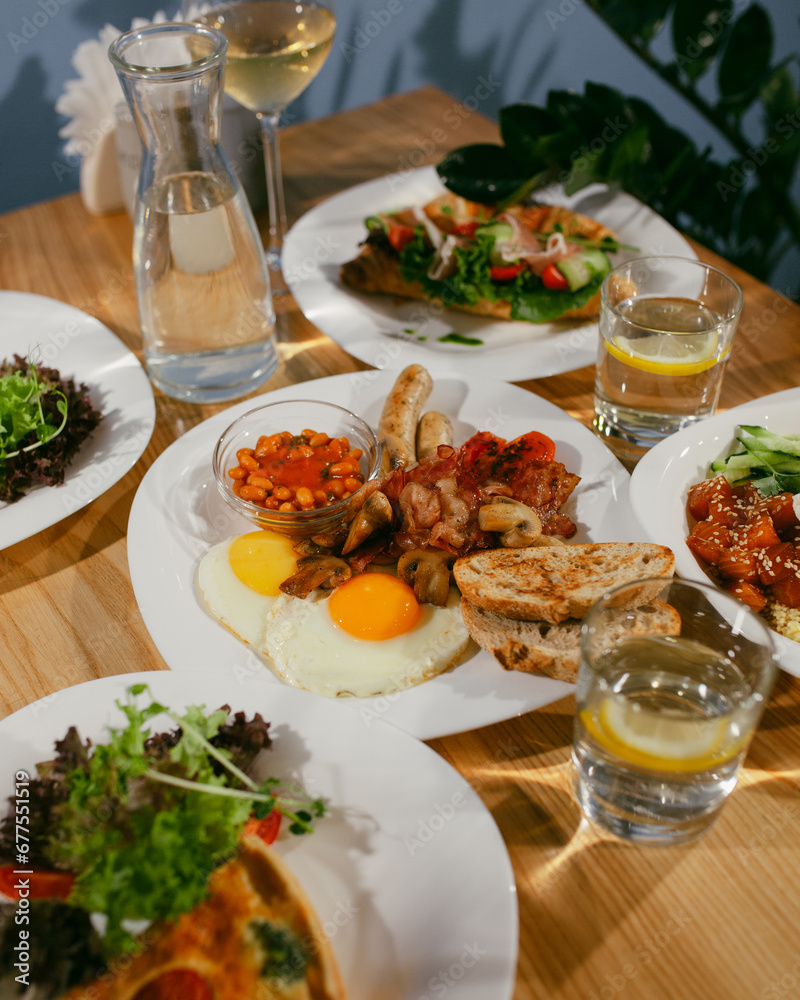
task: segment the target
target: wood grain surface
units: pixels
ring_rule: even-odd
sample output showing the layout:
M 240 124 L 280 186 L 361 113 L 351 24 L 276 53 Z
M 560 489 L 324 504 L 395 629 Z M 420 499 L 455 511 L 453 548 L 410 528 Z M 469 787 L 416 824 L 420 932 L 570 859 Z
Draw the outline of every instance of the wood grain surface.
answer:
M 521 942 L 514 1000 L 689 1000 L 800 997 L 800 798 L 800 682 L 782 673 L 749 754 L 740 785 L 713 830 L 694 844 L 664 849 L 635 847 L 603 837 L 583 820 L 572 795 L 569 756 L 574 704 L 571 698 L 509 722 L 430 742 L 432 747 L 468 778 L 493 814 L 508 846 L 517 879 Z M 152 441 L 136 467 L 98 500 L 48 529 L 0 553 L 0 716 L 61 688 L 96 677 L 166 667 L 144 628 L 132 590 L 127 566 L 126 529 L 133 496 L 150 463 L 178 436 L 222 407 L 181 404 L 157 393 L 157 419 Z M 324 120 L 291 127 L 281 134 L 287 198 L 291 219 L 338 191 L 383 174 L 438 161 L 448 149 L 470 142 L 497 140 L 496 126 L 443 92 L 428 87 Z M 0 217 L 0 287 L 43 294 L 77 306 L 102 321 L 142 357 L 131 262 L 132 225 L 124 213 L 99 219 L 86 214 L 78 195 L 73 194 Z M 800 309 L 758 281 L 698 246 L 699 257 L 718 264 L 741 283 L 746 306 L 724 383 L 721 405 L 726 407 L 800 383 Z M 284 296 L 280 313 L 281 367 L 265 389 L 365 367 L 324 336 Z M 593 369 L 588 368 L 521 384 L 588 423 L 592 409 Z

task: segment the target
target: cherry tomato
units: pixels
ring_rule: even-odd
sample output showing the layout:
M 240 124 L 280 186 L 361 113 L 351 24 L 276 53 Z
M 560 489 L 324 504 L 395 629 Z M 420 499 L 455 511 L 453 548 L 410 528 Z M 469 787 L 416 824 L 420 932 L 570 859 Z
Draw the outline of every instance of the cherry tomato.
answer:
M 170 969 L 148 983 L 136 993 L 135 1000 L 178 1000 L 213 1000 L 213 991 L 205 978 L 193 970 L 189 969 Z
M 490 276 L 492 280 L 500 282 L 510 281 L 514 279 L 524 270 L 526 266 L 524 262 L 517 263 L 504 266 L 497 265 L 490 268 Z
M 273 809 L 264 819 L 257 819 L 253 817 L 247 821 L 244 830 L 245 835 L 253 835 L 257 836 L 267 844 L 272 844 L 277 837 L 280 829 L 281 821 L 281 814 L 277 809 Z
M 569 284 L 567 279 L 557 267 L 554 263 L 547 265 L 542 273 L 541 278 L 542 282 L 546 288 L 556 291 L 569 291 Z
M 414 237 L 414 230 L 410 227 L 402 225 L 395 225 L 390 228 L 388 234 L 388 238 L 393 248 L 399 252 L 403 250 Z
M 473 237 L 478 227 L 483 224 L 478 220 L 459 223 L 454 223 L 452 229 L 453 234 L 455 235 L 467 237 Z
M 462 445 L 461 452 L 465 464 L 468 468 L 475 467 L 483 456 L 493 459 L 498 453 L 503 441 L 494 437 L 489 431 L 478 432 Z
M 556 446 L 552 439 L 540 432 L 531 431 L 515 439 L 507 444 L 503 450 L 503 458 L 509 458 L 512 464 L 534 461 L 552 461 L 555 455 Z
M 68 899 L 76 878 L 72 873 L 41 871 L 36 871 L 29 875 L 20 875 L 14 874 L 14 866 L 8 865 L 0 867 L 0 892 L 12 899 L 19 899 L 21 891 L 29 890 L 26 898 L 35 899 L 44 899 L 51 898 Z M 15 887 L 19 883 L 24 883 L 27 879 L 28 885 L 21 890 Z

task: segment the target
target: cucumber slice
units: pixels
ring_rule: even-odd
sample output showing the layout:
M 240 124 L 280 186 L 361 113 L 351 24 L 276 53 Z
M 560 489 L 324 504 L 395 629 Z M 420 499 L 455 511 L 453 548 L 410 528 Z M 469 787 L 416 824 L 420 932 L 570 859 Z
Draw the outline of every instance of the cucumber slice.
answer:
M 800 436 L 795 435 L 779 436 L 761 427 L 741 425 L 741 430 L 757 439 L 758 445 L 754 442 L 748 443 L 742 442 L 748 448 L 751 443 L 754 448 L 758 446 L 774 452 L 783 452 L 800 459 Z
M 513 262 L 503 257 L 503 249 L 513 236 L 513 227 L 508 223 L 496 222 L 479 227 L 474 235 L 493 240 L 490 252 L 490 265 L 499 266 L 507 265 Z
M 711 465 L 711 470 L 718 473 L 734 472 L 738 475 L 758 465 L 753 456 L 750 452 L 740 452 L 723 459 L 715 460 Z
M 781 451 L 774 451 L 752 447 L 750 451 L 750 465 L 769 467 L 778 472 L 791 474 L 800 473 L 800 459 Z
M 557 262 L 556 266 L 568 281 L 570 291 L 576 291 L 588 284 L 597 277 L 602 277 L 611 270 L 611 263 L 603 251 L 596 249 L 586 249 L 576 253 Z
M 475 231 L 476 237 L 491 237 L 497 242 L 505 242 L 509 240 L 513 234 L 513 228 L 509 223 L 499 222 L 496 222 L 478 227 Z
M 365 226 L 368 230 L 379 229 L 388 234 L 388 224 L 379 216 L 373 215 L 365 218 Z

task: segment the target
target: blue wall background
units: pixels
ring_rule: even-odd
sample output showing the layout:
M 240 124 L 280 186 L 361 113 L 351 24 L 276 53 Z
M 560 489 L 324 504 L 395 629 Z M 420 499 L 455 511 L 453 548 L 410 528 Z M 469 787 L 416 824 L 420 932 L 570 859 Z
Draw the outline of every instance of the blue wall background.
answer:
M 582 89 L 586 79 L 604 83 L 646 99 L 702 146 L 711 144 L 716 156 L 729 156 L 726 142 L 710 132 L 702 118 L 629 51 L 580 0 L 337 0 L 339 26 L 332 53 L 316 82 L 286 113 L 287 122 L 322 116 L 426 84 L 437 85 L 461 101 L 474 94 L 480 78 L 491 82 L 491 92 L 479 109 L 495 119 L 500 106 L 522 100 L 542 103 L 550 89 Z M 65 157 L 58 131 L 66 120 L 53 109 L 66 81 L 77 76 L 69 61 L 76 46 L 110 23 L 125 31 L 134 17 L 151 17 L 159 9 L 172 17 L 181 0 L 0 0 L 0 212 L 72 191 L 78 188 L 78 167 Z M 797 57 L 800 52 L 800 4 L 795 0 L 760 0 L 773 17 L 776 57 Z M 790 287 L 791 274 L 776 276 L 776 287 Z M 744 10 L 749 0 L 734 0 L 735 8 Z M 713 79 L 703 82 L 713 95 Z

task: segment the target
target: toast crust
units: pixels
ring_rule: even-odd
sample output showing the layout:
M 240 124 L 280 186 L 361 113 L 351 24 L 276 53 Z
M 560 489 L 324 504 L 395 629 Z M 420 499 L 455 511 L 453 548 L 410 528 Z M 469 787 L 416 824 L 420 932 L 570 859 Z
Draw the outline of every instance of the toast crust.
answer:
M 582 618 L 594 602 L 608 590 L 623 583 L 646 578 L 670 578 L 674 571 L 674 555 L 669 548 L 651 543 L 615 542 L 574 544 L 568 546 L 483 550 L 457 560 L 453 568 L 455 580 L 464 598 L 477 607 L 513 619 L 557 624 L 569 618 Z M 651 593 L 643 591 L 639 596 L 642 600 L 656 596 L 651 587 Z
M 526 621 L 511 619 L 477 607 L 462 598 L 462 615 L 467 629 L 476 643 L 492 655 L 507 670 L 515 670 L 573 683 L 577 680 L 580 658 L 580 632 L 582 623 L 581 619 L 569 618 L 556 625 L 540 621 Z M 624 609 L 620 609 L 620 634 L 630 637 L 648 635 L 679 635 L 681 626 L 680 614 L 668 604 L 657 599 L 631 613 Z

